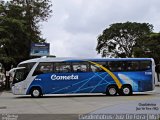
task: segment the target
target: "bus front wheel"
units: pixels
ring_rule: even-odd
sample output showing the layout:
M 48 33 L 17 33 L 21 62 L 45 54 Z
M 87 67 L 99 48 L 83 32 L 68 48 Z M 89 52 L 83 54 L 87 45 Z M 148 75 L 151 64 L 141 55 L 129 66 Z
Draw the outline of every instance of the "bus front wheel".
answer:
M 36 98 L 41 97 L 42 96 L 42 92 L 40 88 L 38 87 L 34 87 L 32 88 L 30 94 L 31 92 L 31 97 Z
M 126 85 L 122 86 L 122 87 L 120 91 L 120 95 L 127 96 L 132 95 L 132 87 L 129 85 Z
M 112 85 L 110 86 L 108 86 L 106 91 L 106 95 L 114 96 L 117 95 L 118 88 L 116 87 L 118 86 Z

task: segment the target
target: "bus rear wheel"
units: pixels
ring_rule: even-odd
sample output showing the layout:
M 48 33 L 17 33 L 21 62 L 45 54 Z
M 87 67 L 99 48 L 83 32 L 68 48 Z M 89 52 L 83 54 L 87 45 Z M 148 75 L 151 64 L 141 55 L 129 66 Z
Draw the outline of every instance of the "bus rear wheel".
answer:
M 125 85 L 123 86 L 122 87 L 120 91 L 120 95 L 127 96 L 134 94 L 132 92 L 132 87 L 129 85 Z
M 108 86 L 106 91 L 106 95 L 113 96 L 117 95 L 117 90 L 118 92 L 117 86 L 113 85 L 109 86 Z
M 38 98 L 42 96 L 42 92 L 40 88 L 38 87 L 34 87 L 33 89 L 32 87 L 30 94 L 31 92 L 31 97 L 36 98 Z

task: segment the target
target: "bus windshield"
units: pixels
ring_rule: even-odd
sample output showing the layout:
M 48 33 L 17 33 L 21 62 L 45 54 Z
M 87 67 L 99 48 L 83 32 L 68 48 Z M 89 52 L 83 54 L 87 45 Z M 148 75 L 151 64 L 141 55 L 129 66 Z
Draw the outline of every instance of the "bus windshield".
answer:
M 13 84 L 20 82 L 26 79 L 30 71 L 35 63 L 24 63 L 26 64 L 22 64 L 18 65 L 19 69 L 16 69 L 13 81 Z
M 27 75 L 26 68 L 21 68 L 23 69 L 17 69 L 15 73 L 14 79 L 13 80 L 13 84 L 19 82 L 20 82 L 26 79 Z

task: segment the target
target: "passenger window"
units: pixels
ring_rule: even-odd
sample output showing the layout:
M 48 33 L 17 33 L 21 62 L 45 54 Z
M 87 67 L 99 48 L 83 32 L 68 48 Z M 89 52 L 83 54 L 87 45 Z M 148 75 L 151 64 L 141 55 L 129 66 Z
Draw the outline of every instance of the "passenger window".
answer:
M 124 70 L 123 62 L 119 61 L 110 61 L 112 62 L 108 62 L 108 69 L 113 72 L 117 71 L 121 71 Z
M 141 61 L 140 64 L 140 69 L 141 71 L 146 70 L 152 69 L 151 68 L 151 61 Z
M 120 71 L 124 70 L 123 65 L 123 63 L 118 61 L 115 62 L 115 67 L 116 71 Z
M 111 71 L 115 71 L 115 62 L 111 61 L 113 62 L 108 62 L 108 69 Z
M 108 66 L 107 65 L 107 63 L 105 62 L 95 62 L 103 66 L 104 67 Z
M 71 72 L 71 67 L 70 63 L 55 63 L 55 72 L 58 73 L 67 73 Z
M 105 72 L 102 68 L 96 65 L 91 63 L 90 66 L 91 73 L 92 72 Z M 106 62 L 94 62 L 96 63 L 103 66 L 104 67 L 106 67 Z
M 72 63 L 73 67 L 73 72 L 88 72 L 88 64 L 86 63 L 82 63 L 84 62 L 80 63 L 76 62 L 78 63 Z
M 52 73 L 53 71 L 53 63 L 39 63 L 39 64 L 34 72 L 33 76 L 34 74 L 34 76 L 37 75 L 47 73 Z
M 128 63 L 127 61 L 126 70 L 129 71 L 138 71 L 139 69 L 139 62 L 137 61 L 129 61 Z
M 91 72 L 106 72 L 98 66 L 91 64 L 90 66 Z

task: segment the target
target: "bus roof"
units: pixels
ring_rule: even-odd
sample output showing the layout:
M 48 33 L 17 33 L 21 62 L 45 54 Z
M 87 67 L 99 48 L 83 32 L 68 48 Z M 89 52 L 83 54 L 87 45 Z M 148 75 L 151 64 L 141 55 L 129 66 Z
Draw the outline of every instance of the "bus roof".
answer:
M 127 61 L 136 60 L 134 61 L 139 60 L 149 60 L 153 61 L 153 58 L 76 58 L 62 57 L 54 58 L 56 57 L 45 57 L 47 58 L 42 57 L 41 58 L 37 58 L 24 61 L 19 64 L 21 64 L 35 62 L 69 62 L 73 61 L 71 62 L 78 61 L 124 61 L 129 60 Z

